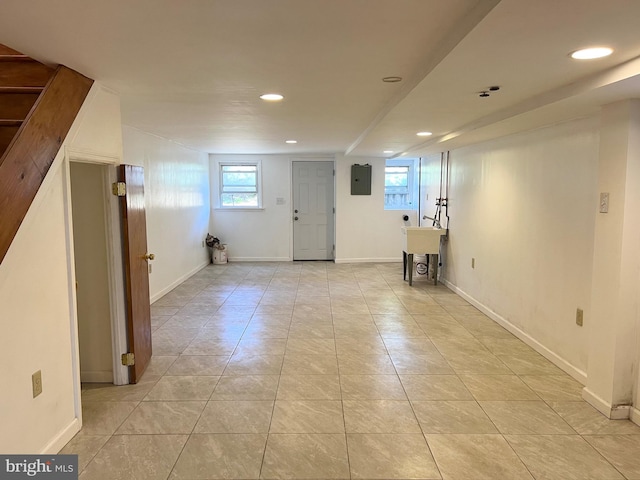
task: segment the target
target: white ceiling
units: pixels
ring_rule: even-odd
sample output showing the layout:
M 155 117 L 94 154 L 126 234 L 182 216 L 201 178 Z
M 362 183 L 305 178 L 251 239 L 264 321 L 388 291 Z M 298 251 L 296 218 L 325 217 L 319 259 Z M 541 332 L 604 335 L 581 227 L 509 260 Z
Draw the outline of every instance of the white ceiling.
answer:
M 421 154 L 444 150 L 597 112 L 602 104 L 640 95 L 640 0 L 55 0 L 0 0 L 0 42 L 47 63 L 64 64 L 104 84 L 121 95 L 123 123 L 209 153 L 347 153 L 360 156 L 388 156 L 383 150 Z M 577 62 L 567 53 L 591 45 L 608 45 L 616 51 L 606 59 Z M 266 92 L 280 92 L 286 97 L 282 103 L 265 103 L 257 97 Z M 502 88 L 487 98 L 479 98 L 478 91 L 497 84 Z M 401 83 L 382 83 L 384 76 L 403 76 Z M 425 140 L 414 135 L 423 129 L 435 134 Z M 287 139 L 299 140 L 295 145 L 284 144 Z

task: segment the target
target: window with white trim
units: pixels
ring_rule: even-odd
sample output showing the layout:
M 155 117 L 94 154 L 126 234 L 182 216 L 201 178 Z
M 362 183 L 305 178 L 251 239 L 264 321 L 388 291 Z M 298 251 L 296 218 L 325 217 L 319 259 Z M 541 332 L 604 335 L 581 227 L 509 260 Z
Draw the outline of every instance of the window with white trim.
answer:
M 415 200 L 417 197 L 417 163 L 415 159 L 391 159 L 386 161 L 384 182 L 385 190 L 385 197 L 384 208 L 388 210 L 417 210 L 417 203 Z
M 261 208 L 261 184 L 260 163 L 219 163 L 219 182 L 220 208 Z

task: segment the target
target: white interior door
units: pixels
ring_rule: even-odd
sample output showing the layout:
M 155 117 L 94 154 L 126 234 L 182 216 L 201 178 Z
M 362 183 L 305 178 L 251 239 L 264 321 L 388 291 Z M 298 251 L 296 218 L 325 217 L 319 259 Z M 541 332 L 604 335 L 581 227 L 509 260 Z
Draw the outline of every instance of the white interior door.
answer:
M 334 165 L 332 161 L 293 161 L 293 168 L 293 256 L 294 260 L 328 260 L 334 258 Z

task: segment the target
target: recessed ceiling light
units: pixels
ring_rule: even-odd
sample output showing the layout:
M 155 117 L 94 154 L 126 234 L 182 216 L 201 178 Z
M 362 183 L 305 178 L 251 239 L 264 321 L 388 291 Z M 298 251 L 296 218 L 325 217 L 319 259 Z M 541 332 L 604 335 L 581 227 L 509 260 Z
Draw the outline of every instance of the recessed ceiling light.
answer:
M 274 93 L 268 93 L 260 96 L 261 99 L 267 101 L 279 101 L 283 99 L 283 95 Z
M 420 131 L 422 132 L 419 132 L 415 135 L 423 137 L 430 136 L 432 135 L 432 132 L 424 131 Z
M 391 150 L 384 150 L 383 153 L 387 154 L 391 154 L 394 152 Z
M 290 144 L 296 144 L 297 142 L 297 140 L 286 140 L 285 143 Z
M 579 50 L 572 53 L 570 55 L 573 59 L 586 60 L 591 59 L 595 59 L 605 57 L 612 54 L 613 49 L 606 47 L 595 47 L 593 48 L 588 48 Z
M 395 83 L 400 82 L 402 81 L 402 77 L 398 76 L 391 76 L 387 77 L 384 77 L 382 80 L 383 82 L 388 83 Z

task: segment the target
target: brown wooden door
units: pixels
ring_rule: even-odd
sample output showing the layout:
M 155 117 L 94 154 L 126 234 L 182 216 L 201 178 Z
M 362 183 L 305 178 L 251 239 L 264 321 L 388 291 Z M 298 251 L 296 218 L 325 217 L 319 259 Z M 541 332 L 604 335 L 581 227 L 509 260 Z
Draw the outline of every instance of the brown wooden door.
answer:
M 126 183 L 126 195 L 120 198 L 122 217 L 123 248 L 127 310 L 128 343 L 129 353 L 133 353 L 135 358 L 135 364 L 129 368 L 130 383 L 137 383 L 146 369 L 152 355 L 149 284 L 147 252 L 146 221 L 144 199 L 144 171 L 142 167 L 127 165 L 120 165 L 118 172 L 118 181 Z

